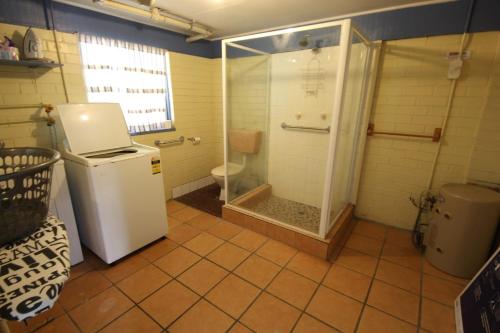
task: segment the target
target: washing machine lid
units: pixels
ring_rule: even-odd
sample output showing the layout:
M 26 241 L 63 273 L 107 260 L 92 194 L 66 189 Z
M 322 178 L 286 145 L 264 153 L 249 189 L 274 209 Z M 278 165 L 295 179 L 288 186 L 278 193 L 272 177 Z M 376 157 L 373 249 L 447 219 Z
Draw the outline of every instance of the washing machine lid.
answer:
M 88 103 L 84 104 L 66 104 L 57 106 L 58 115 L 65 133 L 68 145 L 68 149 L 75 154 L 82 154 L 128 147 L 132 145 L 132 141 L 129 135 L 126 123 L 120 105 L 116 103 Z
M 468 201 L 473 202 L 477 202 L 490 203 L 495 202 L 500 204 L 500 193 L 496 192 L 492 190 L 481 186 L 466 184 L 446 184 L 442 186 L 441 191 L 442 193 Z

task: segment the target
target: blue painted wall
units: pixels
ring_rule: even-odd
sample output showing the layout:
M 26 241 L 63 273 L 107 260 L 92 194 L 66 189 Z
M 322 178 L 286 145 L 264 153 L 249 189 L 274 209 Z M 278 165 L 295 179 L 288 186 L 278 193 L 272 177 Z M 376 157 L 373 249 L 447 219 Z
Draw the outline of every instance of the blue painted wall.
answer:
M 171 32 L 102 14 L 54 2 L 53 4 L 55 25 L 57 30 L 68 32 L 82 32 L 102 35 L 151 45 L 168 49 L 172 51 L 211 58 L 220 57 L 220 42 L 199 41 L 191 44 L 184 41 L 185 36 L 177 33 Z M 459 0 L 457 1 L 421 7 L 416 7 L 354 17 L 355 24 L 373 40 L 388 40 L 463 33 L 469 5 L 472 0 Z M 0 0 L 0 22 L 46 28 L 47 21 L 42 0 Z M 476 0 L 469 32 L 500 30 L 500 0 Z M 52 0 L 45 0 L 50 4 Z
M 80 8 L 59 3 L 52 2 L 56 30 L 67 32 L 79 32 L 100 35 L 163 48 L 176 52 L 211 58 L 215 57 L 214 53 L 214 43 L 207 41 L 199 41 L 192 43 L 186 43 L 184 35 L 137 23 Z M 48 28 L 44 8 L 44 0 L 0 0 L 0 22 L 44 28 Z M 47 0 L 48 7 L 52 0 Z

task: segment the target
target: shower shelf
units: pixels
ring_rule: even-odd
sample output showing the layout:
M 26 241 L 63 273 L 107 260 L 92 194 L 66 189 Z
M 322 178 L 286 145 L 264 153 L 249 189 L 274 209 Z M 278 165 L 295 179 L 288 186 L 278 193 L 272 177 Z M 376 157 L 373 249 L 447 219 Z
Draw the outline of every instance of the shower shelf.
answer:
M 433 142 L 439 142 L 441 138 L 442 130 L 442 128 L 435 128 L 433 134 L 434 135 L 407 134 L 409 133 L 388 132 L 382 131 L 375 131 L 375 126 L 372 122 L 368 125 L 367 134 L 368 136 L 379 135 L 400 136 L 406 137 L 425 138 L 432 139 Z

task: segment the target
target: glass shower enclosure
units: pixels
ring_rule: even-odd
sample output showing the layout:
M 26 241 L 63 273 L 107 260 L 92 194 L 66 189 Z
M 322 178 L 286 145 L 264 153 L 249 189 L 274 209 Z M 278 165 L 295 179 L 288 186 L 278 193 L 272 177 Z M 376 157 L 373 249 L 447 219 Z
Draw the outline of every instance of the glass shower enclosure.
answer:
M 372 50 L 370 42 L 355 28 L 350 20 L 342 20 L 227 39 L 222 41 L 222 57 L 225 167 L 225 202 L 228 207 L 269 222 L 313 236 L 324 238 L 344 209 L 354 203 L 367 122 L 367 96 Z M 257 147 L 252 151 L 241 149 L 241 132 L 258 134 Z

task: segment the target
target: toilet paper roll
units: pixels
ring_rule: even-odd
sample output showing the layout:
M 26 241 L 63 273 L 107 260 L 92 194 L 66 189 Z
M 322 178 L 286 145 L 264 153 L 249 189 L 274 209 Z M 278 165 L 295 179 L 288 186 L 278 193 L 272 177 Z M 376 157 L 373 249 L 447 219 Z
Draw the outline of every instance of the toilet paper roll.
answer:
M 193 145 L 199 145 L 201 142 L 201 138 L 199 137 L 192 137 L 187 139 L 193 143 Z

